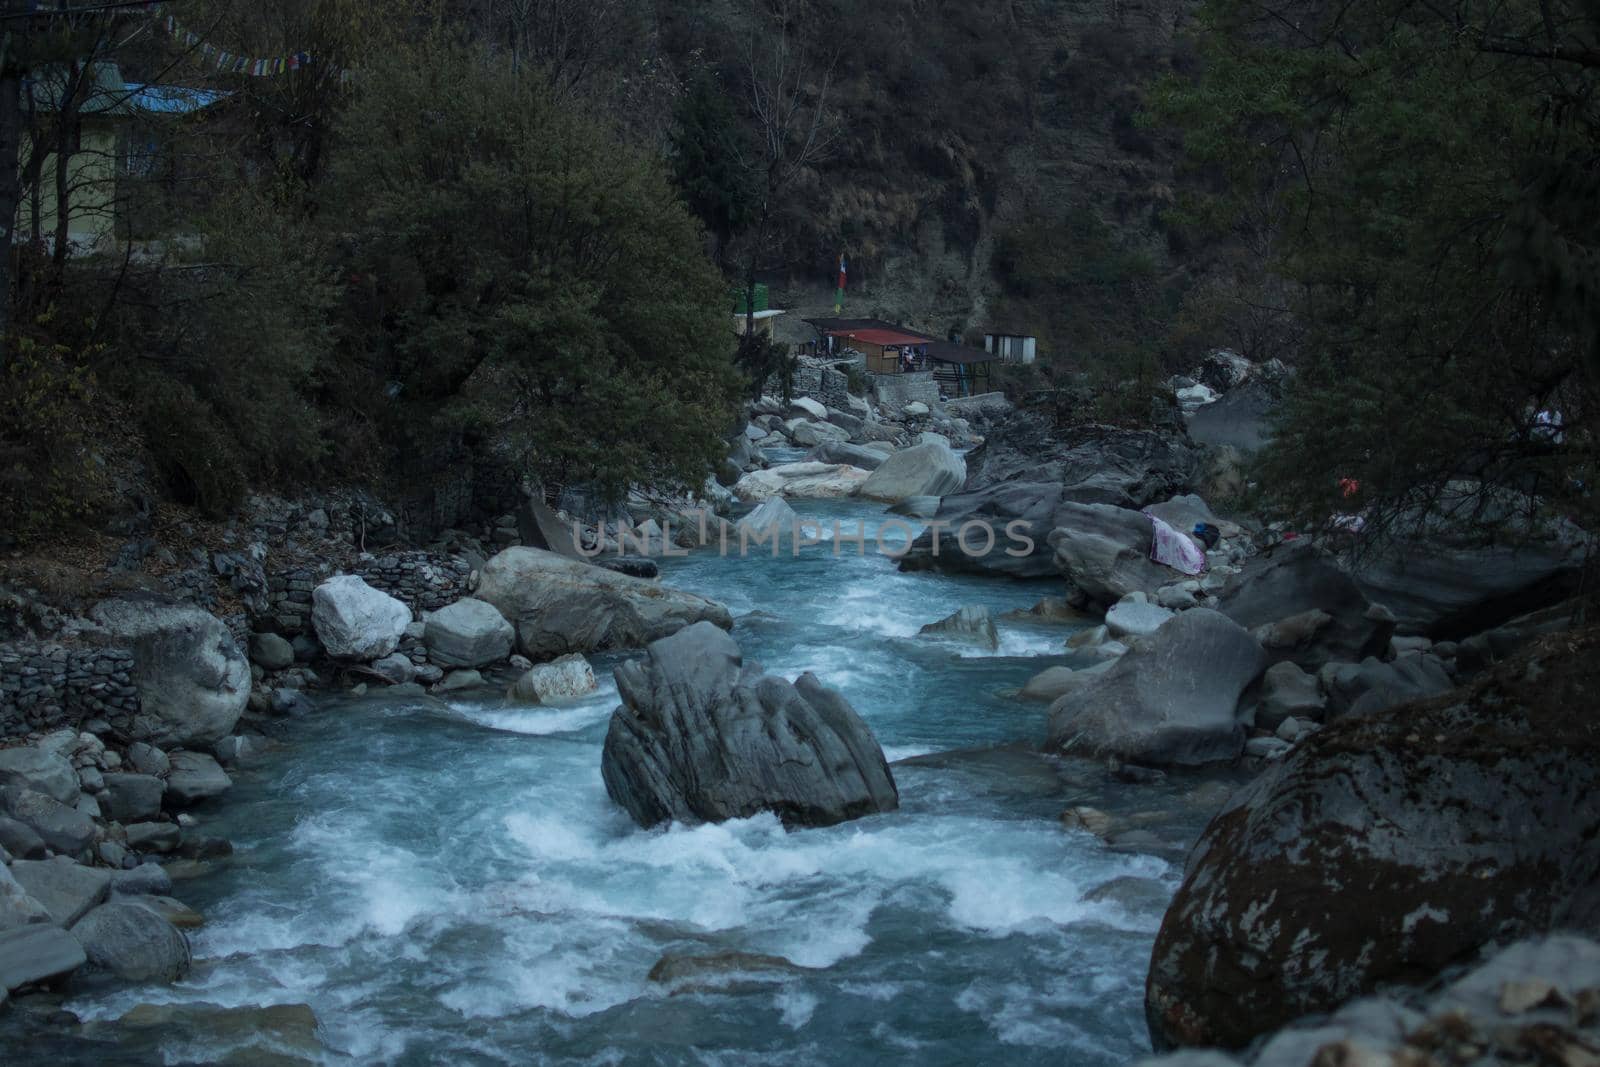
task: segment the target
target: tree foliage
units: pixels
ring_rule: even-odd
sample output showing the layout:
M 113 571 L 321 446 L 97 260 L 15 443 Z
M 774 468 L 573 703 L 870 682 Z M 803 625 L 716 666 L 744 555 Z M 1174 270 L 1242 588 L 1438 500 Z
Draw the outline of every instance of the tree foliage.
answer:
M 1201 22 L 1204 71 L 1194 82 L 1169 82 L 1158 103 L 1162 116 L 1183 126 L 1190 155 L 1209 169 L 1215 194 L 1204 207 L 1212 219 L 1240 222 L 1262 212 L 1276 235 L 1273 259 L 1263 265 L 1288 281 L 1292 311 L 1306 329 L 1296 377 L 1264 470 L 1281 501 L 1304 523 L 1361 505 L 1372 533 L 1413 531 L 1446 511 L 1482 532 L 1593 511 L 1595 380 L 1585 369 L 1595 350 L 1596 230 L 1600 66 L 1571 57 L 1577 42 L 1595 42 L 1600 23 L 1579 3 L 1459 3 L 1445 7 L 1402 0 L 1353 5 L 1208 0 Z M 1361 485 L 1353 500 L 1339 486 L 1345 478 Z

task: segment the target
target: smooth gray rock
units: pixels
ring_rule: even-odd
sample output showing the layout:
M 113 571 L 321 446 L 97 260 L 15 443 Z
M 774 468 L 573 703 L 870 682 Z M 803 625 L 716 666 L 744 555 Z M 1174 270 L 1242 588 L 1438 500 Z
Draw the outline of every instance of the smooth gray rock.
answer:
M 937 515 L 941 502 L 941 498 L 936 496 L 912 496 L 893 505 L 888 510 L 890 514 L 922 519 L 932 519 Z
M 742 538 L 759 537 L 763 545 L 770 544 L 773 538 L 784 544 L 792 542 L 796 535 L 799 516 L 782 497 L 774 497 L 762 503 L 734 523 L 734 530 L 739 532 Z M 734 542 L 733 534 L 729 533 L 730 545 Z
M 1384 663 L 1374 658 L 1368 658 L 1358 665 L 1328 665 L 1322 672 L 1323 686 L 1328 696 L 1327 717 L 1331 720 L 1347 715 L 1366 715 L 1411 701 L 1443 693 L 1455 687 L 1439 658 L 1429 655 L 1404 656 L 1391 663 Z
M 539 499 L 529 499 L 515 513 L 520 541 L 522 545 L 550 551 L 569 558 L 579 558 L 571 522 L 563 522 L 558 515 Z
M 105 776 L 106 790 L 108 795 L 105 809 L 110 818 L 123 824 L 149 820 L 159 814 L 166 785 L 161 779 L 149 775 L 116 773 Z
M 32 828 L 17 820 L 4 816 L 0 816 L 0 846 L 14 858 L 23 859 L 32 859 L 43 858 L 46 847 L 44 842 Z
M 408 656 L 403 653 L 397 652 L 376 660 L 370 665 L 370 669 L 390 684 L 402 684 L 412 681 L 416 674 L 416 668 Z
M 1256 727 L 1275 731 L 1286 719 L 1295 718 L 1321 721 L 1325 715 L 1326 701 L 1317 678 L 1308 674 L 1293 662 L 1285 661 L 1270 666 L 1263 677 L 1261 700 L 1256 713 Z
M 172 879 L 158 863 L 143 863 L 129 869 L 114 871 L 111 876 L 111 892 L 123 896 L 169 896 L 173 890 Z
M 857 494 L 867 498 L 894 503 L 918 496 L 943 496 L 959 489 L 967 479 L 967 469 L 964 460 L 953 452 L 947 443 L 931 441 L 899 451 L 885 458 L 860 487 Z
M 887 457 L 886 453 L 864 446 L 842 441 L 826 441 L 814 448 L 803 458 L 807 462 L 816 462 L 834 465 L 847 465 L 871 472 L 881 466 Z
M 943 620 L 925 625 L 919 629 L 919 634 L 932 636 L 974 644 L 992 651 L 998 649 L 999 643 L 997 631 L 989 610 L 986 606 L 969 606 L 963 607 Z
M 732 628 L 732 618 L 725 607 L 708 599 L 533 549 L 517 547 L 503 551 L 483 566 L 477 595 L 516 624 L 521 652 L 537 662 L 569 653 L 640 647 L 698 621 L 710 621 L 723 628 Z
M 125 826 L 126 841 L 129 848 L 141 853 L 167 853 L 177 848 L 181 841 L 181 830 L 175 823 L 152 821 Z
M 1288 660 L 1313 673 L 1327 662 L 1357 662 L 1369 656 L 1380 655 L 1388 648 L 1394 624 L 1372 605 L 1353 580 L 1328 557 L 1308 542 L 1276 548 L 1273 553 L 1247 561 L 1242 573 L 1230 580 L 1217 599 L 1217 609 L 1252 632 L 1314 611 L 1326 616 L 1318 625 L 1281 629 L 1293 644 L 1269 639 L 1266 643 L 1273 662 Z
M 1055 511 L 1054 520 L 1059 524 L 1048 536 L 1057 569 L 1071 583 L 1101 605 L 1113 605 L 1132 592 L 1152 592 L 1182 576 L 1178 572 L 1152 560 L 1153 528 L 1149 518 L 1138 512 L 1109 505 L 1064 503 Z
M 733 639 L 710 623 L 700 623 L 650 645 L 644 658 L 626 663 L 614 673 L 623 705 L 613 714 L 603 750 L 602 771 L 609 796 L 644 827 L 671 820 L 688 823 L 747 817 L 762 811 L 773 811 L 787 826 L 822 826 L 897 808 L 899 800 L 893 778 L 872 731 L 841 696 L 807 673 L 794 683 L 742 670 L 742 656 Z
M 147 596 L 132 596 L 101 602 L 91 613 L 103 626 L 132 645 L 135 658 L 134 681 L 140 696 L 141 714 L 135 720 L 138 735 L 130 739 L 162 745 L 211 744 L 230 733 L 247 706 L 251 687 L 249 662 L 222 621 L 195 606 Z
M 249 656 L 252 661 L 268 671 L 282 670 L 293 666 L 295 658 L 293 646 L 288 640 L 277 634 L 268 632 L 252 633 L 249 642 Z
M 432 689 L 435 693 L 445 693 L 481 687 L 486 683 L 480 671 L 472 669 L 461 669 L 452 671 Z
M 130 902 L 112 902 L 101 906 L 88 914 L 71 929 L 82 947 L 88 964 L 95 969 L 107 971 L 124 981 L 172 983 L 188 975 L 192 961 L 191 950 L 186 937 L 170 923 L 149 908 Z
M 1096 756 L 1109 756 L 1144 765 L 1193 765 L 1237 759 L 1244 746 L 1244 731 L 1237 710 L 1240 695 L 1265 669 L 1268 657 L 1246 630 L 1210 609 L 1195 609 L 1176 617 L 1151 636 L 1137 639 L 1131 650 L 1092 682 L 1061 697 L 1050 708 L 1049 740 L 1053 748 Z
M 127 763 L 135 773 L 159 777 L 164 777 L 171 769 L 170 761 L 165 751 L 143 742 L 135 742 L 127 748 Z
M 77 774 L 70 761 L 58 754 L 32 745 L 0 750 L 0 787 L 17 786 L 34 790 L 64 804 L 73 804 L 79 795 L 80 786 Z
M 0 864 L 0 931 L 40 922 L 51 922 L 52 918 L 45 905 L 30 895 L 24 887 L 19 884 L 7 866 Z
M 475 668 L 502 661 L 510 656 L 515 638 L 514 628 L 494 605 L 480 599 L 465 598 L 433 613 L 427 618 L 425 639 L 431 659 L 445 666 Z
M 1019 699 L 1052 702 L 1079 684 L 1076 680 L 1080 672 L 1064 666 L 1053 666 L 1035 675 L 1018 692 Z
M 11 874 L 24 891 L 45 908 L 52 922 L 64 927 L 70 926 L 91 909 L 107 899 L 111 881 L 110 873 L 104 869 L 81 866 L 62 855 L 48 860 L 13 862 Z
M 1382 603 L 1396 616 L 1399 631 L 1440 639 L 1460 639 L 1560 602 L 1576 592 L 1582 564 L 1581 550 L 1534 544 L 1514 546 L 1460 546 L 1441 538 L 1422 542 L 1393 542 L 1350 567 L 1354 580 L 1371 600 Z
M 1157 503 L 1151 504 L 1141 510 L 1160 519 L 1181 532 L 1190 533 L 1197 524 L 1204 523 L 1219 526 L 1223 524 L 1199 495 L 1185 494 Z
M 1103 503 L 1136 510 L 1190 491 L 1199 473 L 1200 451 L 1179 432 L 1128 430 L 1098 425 L 1082 425 L 1057 430 L 1048 414 L 1021 410 L 994 428 L 983 444 L 968 454 L 967 492 L 1011 481 L 1058 485 L 1064 490 L 1064 500 L 1080 503 Z
M 367 662 L 393 653 L 412 618 L 411 610 L 401 601 L 368 585 L 361 577 L 353 575 L 339 575 L 322 582 L 313 591 L 312 622 L 317 636 L 327 654 L 333 657 Z
M 1600 739 L 1590 713 L 1600 666 L 1600 634 L 1553 639 L 1454 697 L 1341 720 L 1312 735 L 1237 794 L 1207 828 L 1190 856 L 1182 884 L 1158 934 L 1147 986 L 1147 1015 L 1156 1048 L 1197 1044 L 1236 1048 L 1307 1013 L 1321 1012 L 1391 983 L 1421 984 L 1485 946 L 1560 928 L 1595 933 L 1600 926 Z
M 11 992 L 28 985 L 46 982 L 66 976 L 85 964 L 86 956 L 82 947 L 74 936 L 57 926 L 48 924 L 30 924 L 0 933 L 0 986 Z
M 1132 636 L 1150 636 L 1176 616 L 1173 611 L 1155 604 L 1128 601 L 1115 604 L 1106 614 L 1105 623 L 1110 634 L 1117 638 Z
M 74 809 L 40 793 L 26 789 L 18 791 L 8 791 L 10 815 L 34 831 L 48 848 L 56 852 L 75 856 L 95 841 L 100 831 L 92 820 Z
M 185 806 L 212 799 L 232 788 L 232 780 L 213 757 L 206 753 L 186 751 L 170 754 L 172 768 L 167 779 L 166 797 L 171 804 Z

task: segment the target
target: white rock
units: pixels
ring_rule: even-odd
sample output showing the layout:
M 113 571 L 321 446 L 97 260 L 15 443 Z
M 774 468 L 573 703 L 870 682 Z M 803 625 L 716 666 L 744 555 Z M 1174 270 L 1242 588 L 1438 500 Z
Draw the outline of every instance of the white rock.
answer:
M 508 700 L 521 703 L 544 704 L 578 698 L 593 692 L 598 686 L 591 664 L 580 654 L 569 654 L 551 662 L 531 667 L 507 692 Z
M 734 488 L 742 501 L 759 502 L 778 497 L 793 499 L 831 499 L 849 497 L 869 478 L 869 472 L 852 466 L 809 462 L 777 465 L 766 470 L 753 472 L 742 477 Z
M 790 403 L 790 408 L 792 412 L 820 421 L 825 421 L 827 416 L 827 409 L 822 403 L 807 397 L 794 398 Z
M 404 603 L 370 586 L 357 575 L 341 575 L 328 579 L 313 591 L 312 621 L 318 637 L 328 654 L 337 658 L 368 661 L 377 659 L 394 652 L 412 619 L 411 611 Z
M 928 415 L 930 410 L 925 403 L 919 401 L 915 401 L 905 405 L 902 409 L 902 413 L 907 416 L 912 417 L 920 417 Z
M 968 477 L 965 461 L 939 440 L 917 445 L 890 455 L 863 483 L 857 493 L 862 496 L 895 504 L 914 496 L 942 496 L 957 491 Z

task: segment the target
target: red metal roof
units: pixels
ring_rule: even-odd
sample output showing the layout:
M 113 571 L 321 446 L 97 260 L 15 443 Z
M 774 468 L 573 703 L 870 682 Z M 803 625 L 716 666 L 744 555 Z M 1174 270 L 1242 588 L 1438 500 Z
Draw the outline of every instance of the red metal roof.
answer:
M 854 330 L 834 330 L 828 331 L 830 335 L 881 346 L 893 346 L 918 345 L 927 343 L 927 338 L 890 329 L 867 328 Z

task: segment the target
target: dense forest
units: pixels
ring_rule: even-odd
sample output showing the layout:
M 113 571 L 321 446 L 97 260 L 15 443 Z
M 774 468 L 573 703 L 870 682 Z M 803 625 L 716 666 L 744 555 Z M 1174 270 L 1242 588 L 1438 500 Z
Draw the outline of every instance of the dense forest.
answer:
M 1414 521 L 1471 478 L 1474 521 L 1515 519 L 1514 489 L 1572 517 L 1592 510 L 1594 374 L 1600 359 L 1596 79 L 1600 77 L 1600 15 L 1579 0 L 1482 4 L 1018 0 L 784 0 L 379 2 L 185 0 L 157 5 L 86 4 L 44 14 L 11 2 L 0 89 L 0 209 L 17 220 L 6 282 L 5 388 L 0 391 L 0 538 L 26 543 L 136 505 L 224 515 L 251 489 L 363 480 L 426 507 L 431 487 L 490 470 L 613 494 L 635 484 L 695 489 L 721 456 L 736 406 L 773 354 L 735 350 L 728 293 L 759 276 L 782 292 L 825 291 L 841 252 L 850 258 L 852 307 L 945 334 L 1004 322 L 1041 337 L 1042 364 L 1007 384 L 1019 396 L 1084 379 L 1156 385 L 1219 346 L 1297 368 L 1278 442 L 1262 473 L 1282 507 L 1325 514 L 1342 477 L 1358 481 L 1376 523 Z M 116 177 L 91 248 L 54 226 L 97 150 Z M 158 114 L 129 107 L 134 85 L 189 102 Z

